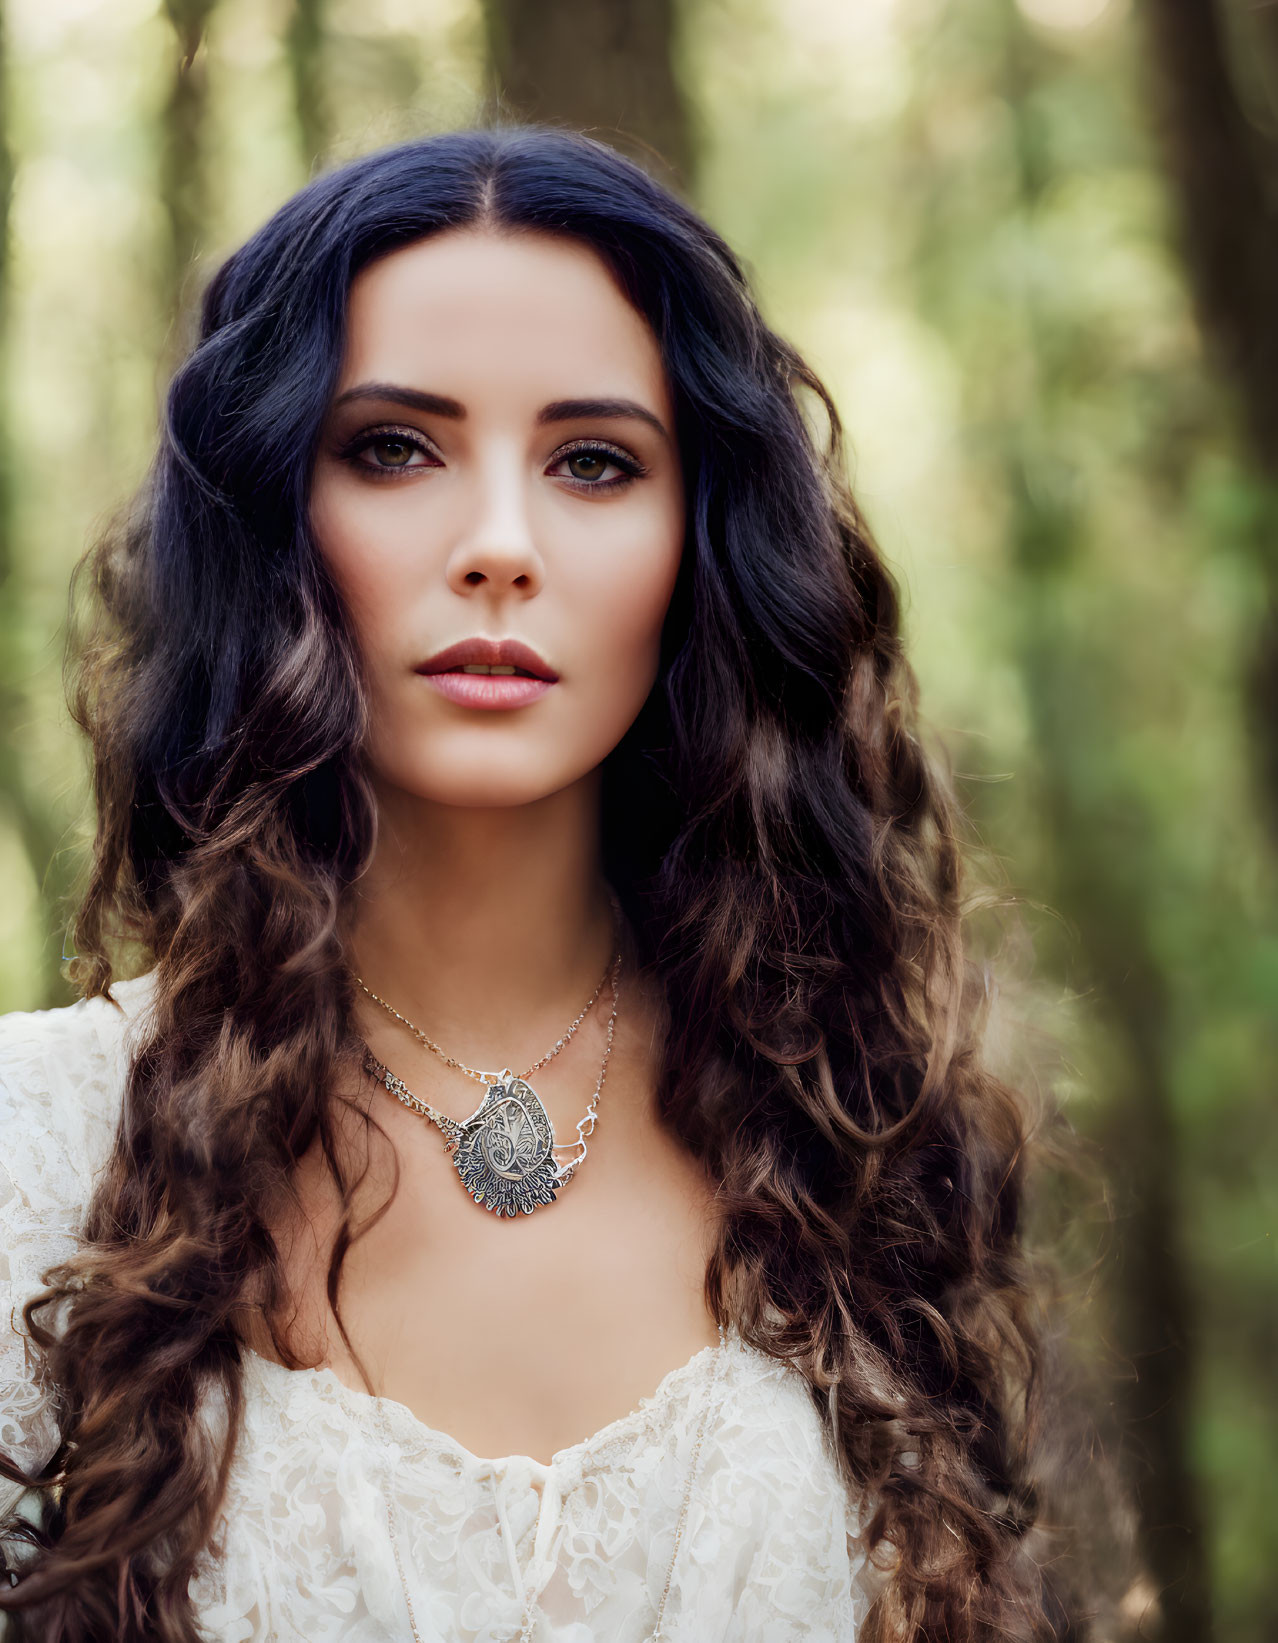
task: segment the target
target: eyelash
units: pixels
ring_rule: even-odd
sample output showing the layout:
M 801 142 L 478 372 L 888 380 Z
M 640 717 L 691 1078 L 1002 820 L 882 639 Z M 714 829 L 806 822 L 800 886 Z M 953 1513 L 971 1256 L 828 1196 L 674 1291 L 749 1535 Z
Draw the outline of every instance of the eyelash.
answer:
M 610 492 L 624 488 L 636 479 L 646 476 L 648 470 L 637 458 L 617 446 L 598 440 L 579 440 L 561 448 L 551 459 L 552 466 L 577 455 L 587 453 L 601 456 L 622 470 L 620 475 L 608 481 L 587 481 L 564 475 L 559 475 L 571 488 L 584 492 Z M 388 425 L 362 432 L 340 450 L 338 458 L 379 481 L 396 479 L 402 472 L 421 472 L 421 467 L 411 468 L 384 467 L 358 460 L 362 453 L 381 440 L 396 439 L 433 458 L 438 455 L 418 431 L 408 428 Z

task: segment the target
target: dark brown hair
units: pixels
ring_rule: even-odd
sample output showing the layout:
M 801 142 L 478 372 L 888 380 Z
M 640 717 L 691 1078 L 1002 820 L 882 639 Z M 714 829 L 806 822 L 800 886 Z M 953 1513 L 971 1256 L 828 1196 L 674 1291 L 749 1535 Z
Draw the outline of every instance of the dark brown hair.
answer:
M 334 1090 L 351 1054 L 343 937 L 350 889 L 369 858 L 376 818 L 359 756 L 366 720 L 357 654 L 307 527 L 307 483 L 318 430 L 337 378 L 350 280 L 373 259 L 431 233 L 478 221 L 572 236 L 601 254 L 657 337 L 674 394 L 688 494 L 687 543 L 656 691 L 604 771 L 606 866 L 670 1012 L 660 1103 L 672 1126 L 719 1181 L 726 1215 L 705 1283 L 714 1314 L 807 1375 L 851 1488 L 866 1495 L 886 1580 L 863 1637 L 954 1643 L 1064 1635 L 1067 1623 L 1038 1566 L 1036 1491 L 1043 1485 L 1042 1327 L 1020 1227 L 1032 1116 L 979 1058 L 985 982 L 965 954 L 958 821 L 949 782 L 923 749 L 893 583 L 846 488 L 835 408 L 805 363 L 763 323 L 731 250 L 686 206 L 601 144 L 537 127 L 446 135 L 378 153 L 310 183 L 222 267 L 205 296 L 199 341 L 172 381 L 158 458 L 126 526 L 97 544 L 79 574 L 91 619 L 78 651 L 72 702 L 92 742 L 98 830 L 72 973 L 86 995 L 100 996 L 129 964 L 154 966 L 154 1018 L 130 1066 L 112 1159 L 89 1204 L 83 1245 L 24 1314 L 57 1395 L 63 1444 L 36 1479 L 46 1504 L 29 1570 L 0 1608 L 25 1611 L 44 1640 L 196 1643 L 187 1585 L 216 1518 L 240 1413 L 238 1317 L 259 1312 L 283 1361 L 298 1366 L 281 1327 L 288 1300 L 271 1226 L 302 1155 L 318 1140 L 349 1210 L 327 1276 L 335 1313 L 355 1187 L 338 1148 Z M 219 1442 L 196 1416 L 215 1392 L 227 1398 L 231 1438 Z M 828 441 L 810 433 L 811 409 L 828 420 Z

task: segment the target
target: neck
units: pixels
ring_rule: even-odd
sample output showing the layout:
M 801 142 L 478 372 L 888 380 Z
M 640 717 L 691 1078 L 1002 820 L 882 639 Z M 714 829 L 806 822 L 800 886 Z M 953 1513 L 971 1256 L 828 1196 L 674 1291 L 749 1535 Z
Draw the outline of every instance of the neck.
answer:
M 487 1067 L 495 1055 L 532 1060 L 554 1042 L 589 997 L 614 951 L 612 913 L 599 858 L 599 783 L 595 774 L 531 805 L 465 810 L 435 804 L 393 789 L 378 790 L 379 836 L 373 862 L 359 884 L 349 945 L 352 967 L 372 990 L 459 1059 Z

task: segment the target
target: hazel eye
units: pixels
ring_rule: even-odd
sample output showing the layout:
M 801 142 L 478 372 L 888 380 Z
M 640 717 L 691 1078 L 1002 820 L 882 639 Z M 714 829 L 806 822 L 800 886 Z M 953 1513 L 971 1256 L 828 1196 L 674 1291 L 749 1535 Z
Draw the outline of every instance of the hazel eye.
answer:
M 406 440 L 396 436 L 385 436 L 371 442 L 365 449 L 378 453 L 378 465 L 388 467 L 401 467 L 407 465 L 418 448 Z
M 422 436 L 406 428 L 386 427 L 362 431 L 338 453 L 342 459 L 364 474 L 376 478 L 391 477 L 399 473 L 438 467 L 441 463 L 436 452 L 430 448 Z
M 566 459 L 568 467 L 576 478 L 588 481 L 599 479 L 608 467 L 608 462 L 600 453 L 589 451 L 575 453 Z
M 553 459 L 550 471 L 559 475 L 580 491 L 610 492 L 628 485 L 647 471 L 637 459 L 618 448 L 596 442 L 583 442 L 558 453 Z

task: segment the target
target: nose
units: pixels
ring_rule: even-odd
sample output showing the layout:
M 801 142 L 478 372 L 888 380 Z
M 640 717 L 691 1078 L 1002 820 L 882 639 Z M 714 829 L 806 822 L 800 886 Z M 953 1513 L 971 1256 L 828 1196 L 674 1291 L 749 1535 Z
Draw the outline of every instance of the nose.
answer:
M 493 453 L 475 470 L 468 516 L 447 564 L 447 581 L 454 592 L 470 596 L 482 591 L 497 596 L 512 594 L 521 598 L 532 597 L 544 585 L 544 564 L 537 548 L 530 510 L 529 484 L 522 466 L 513 452 Z

